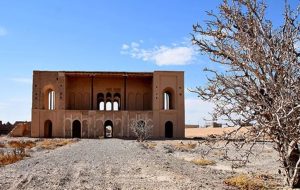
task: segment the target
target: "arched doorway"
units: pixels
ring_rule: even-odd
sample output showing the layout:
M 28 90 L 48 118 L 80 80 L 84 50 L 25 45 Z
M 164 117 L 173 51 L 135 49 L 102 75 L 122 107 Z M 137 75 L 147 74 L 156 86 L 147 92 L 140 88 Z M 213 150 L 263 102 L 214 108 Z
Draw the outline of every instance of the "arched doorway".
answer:
M 80 121 L 76 120 L 75 120 L 72 125 L 72 138 L 81 138 L 81 125 Z
M 113 125 L 112 121 L 108 120 L 107 120 L 104 125 L 104 137 L 107 138 L 112 138 L 113 136 Z
M 52 122 L 50 120 L 46 120 L 44 126 L 44 137 L 47 138 L 52 138 Z
M 171 121 L 167 121 L 165 124 L 165 138 L 173 138 L 173 123 Z

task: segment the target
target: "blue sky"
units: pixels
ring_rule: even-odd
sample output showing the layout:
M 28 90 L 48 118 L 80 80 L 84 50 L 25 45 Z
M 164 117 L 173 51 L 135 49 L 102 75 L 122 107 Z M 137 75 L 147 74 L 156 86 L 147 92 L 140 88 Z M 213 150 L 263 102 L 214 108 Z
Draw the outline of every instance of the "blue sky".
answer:
M 201 55 L 190 45 L 190 34 L 192 30 L 192 25 L 197 22 L 202 23 L 207 17 L 204 11 L 215 10 L 220 1 L 191 0 L 187 1 L 177 0 L 168 1 L 156 0 L 131 0 L 127 1 L 115 0 L 106 1 L 102 0 L 62 0 L 40 1 L 34 0 L 30 1 L 0 0 L 0 120 L 13 122 L 17 120 L 31 120 L 31 98 L 32 70 L 72 70 L 95 71 L 141 71 L 168 70 L 180 70 L 185 71 L 185 88 L 192 88 L 206 83 L 206 74 L 202 71 L 204 67 L 215 67 L 205 55 Z M 211 110 L 212 105 L 198 99 L 196 95 L 186 91 L 186 123 L 203 124 L 203 118 Z M 267 14 L 270 19 L 274 20 L 276 24 L 280 24 L 284 0 L 269 1 L 270 3 Z M 294 0 L 289 2 L 294 6 L 299 2 Z

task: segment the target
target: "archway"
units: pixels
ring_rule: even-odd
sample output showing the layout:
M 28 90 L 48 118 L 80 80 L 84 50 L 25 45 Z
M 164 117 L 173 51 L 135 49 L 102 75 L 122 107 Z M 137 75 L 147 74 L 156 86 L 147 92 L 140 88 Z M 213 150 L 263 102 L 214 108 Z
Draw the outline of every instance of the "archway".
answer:
M 167 121 L 165 124 L 165 138 L 173 138 L 173 123 L 171 121 Z
M 113 125 L 112 121 L 108 120 L 104 123 L 104 137 L 107 138 L 112 138 L 113 136 Z
M 46 120 L 44 126 L 44 137 L 47 138 L 52 138 L 52 122 L 50 120 Z
M 44 91 L 44 109 L 51 110 L 55 110 L 55 91 L 53 89 L 49 88 L 48 90 Z
M 115 93 L 114 95 L 113 102 L 113 111 L 117 111 L 120 110 L 120 102 L 121 98 L 119 97 L 121 97 L 119 93 Z
M 174 90 L 171 88 L 166 88 L 163 92 L 163 104 L 162 106 L 163 110 L 168 110 L 175 109 L 175 100 L 173 94 L 174 96 Z
M 97 96 L 97 110 L 104 111 L 105 110 L 104 95 L 103 93 L 98 93 Z
M 80 121 L 76 120 L 75 120 L 72 125 L 72 138 L 81 138 L 81 125 Z

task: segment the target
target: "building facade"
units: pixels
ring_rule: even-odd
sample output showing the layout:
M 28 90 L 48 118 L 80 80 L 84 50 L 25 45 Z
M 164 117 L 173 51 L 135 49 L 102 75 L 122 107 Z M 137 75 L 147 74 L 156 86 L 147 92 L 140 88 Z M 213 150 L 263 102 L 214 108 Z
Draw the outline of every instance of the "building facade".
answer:
M 146 120 L 153 125 L 151 132 L 151 138 L 184 138 L 184 132 L 185 121 L 184 110 L 184 72 L 178 71 L 131 72 L 82 72 L 60 71 L 33 71 L 32 113 L 31 136 L 36 137 L 89 138 L 112 137 L 124 138 L 135 136 L 130 128 L 130 123 L 134 120 Z

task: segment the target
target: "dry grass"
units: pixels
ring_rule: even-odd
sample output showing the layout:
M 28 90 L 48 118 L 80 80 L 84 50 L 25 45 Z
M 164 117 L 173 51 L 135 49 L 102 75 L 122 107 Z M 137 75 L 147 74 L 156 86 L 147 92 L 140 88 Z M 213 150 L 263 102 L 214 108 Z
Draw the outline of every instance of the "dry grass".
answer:
M 217 150 L 212 153 L 212 154 L 216 156 L 221 157 L 225 155 L 225 153 L 224 152 L 220 150 Z
M 174 145 L 173 145 L 175 149 L 175 150 L 182 151 L 188 151 L 196 148 L 197 144 L 195 143 L 190 142 L 186 144 L 182 143 L 184 142 L 179 142 L 181 143 L 178 143 Z
M 14 148 L 13 152 L 8 152 L 0 151 L 0 166 L 2 166 L 14 163 L 23 159 L 27 156 L 31 156 L 25 153 L 25 148 L 29 149 L 38 146 L 45 149 L 54 149 L 58 147 L 64 146 L 71 143 L 75 142 L 74 140 L 70 139 L 46 139 L 48 140 L 43 140 L 36 142 L 38 143 L 31 141 L 19 141 L 13 140 L 6 143 L 8 144 L 0 143 L 0 148 L 6 148 L 4 147 L 10 148 Z
M 17 148 L 12 151 L 14 152 L 8 153 L 0 152 L 0 166 L 2 166 L 14 163 L 18 161 L 23 159 L 24 157 L 29 156 L 24 152 L 26 151 L 22 148 Z
M 54 149 L 58 147 L 65 146 L 65 145 L 74 143 L 76 141 L 69 139 L 56 139 L 52 140 L 49 139 L 41 141 L 37 144 L 42 148 L 47 149 Z
M 190 162 L 192 162 L 197 165 L 203 166 L 214 165 L 216 164 L 216 162 L 212 160 L 202 159 L 194 159 Z
M 32 141 L 9 141 L 8 144 L 9 147 L 14 148 L 30 148 L 28 149 L 35 147 L 36 145 L 36 143 Z
M 143 143 L 143 147 L 147 148 L 148 149 L 154 149 L 157 145 L 157 143 L 151 142 L 145 142 L 147 143 Z
M 269 189 L 274 189 L 279 186 L 278 185 L 271 176 L 265 175 L 256 175 L 252 176 L 245 174 L 240 174 L 229 178 L 225 180 L 224 181 L 225 184 L 231 186 L 235 187 L 241 190 L 255 190 L 260 189 L 264 190 Z

